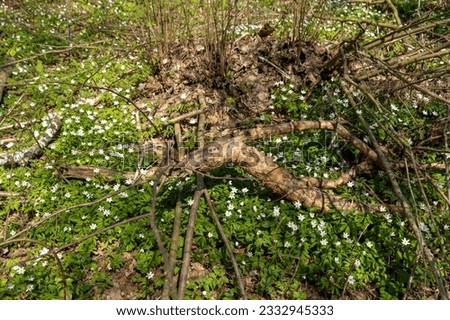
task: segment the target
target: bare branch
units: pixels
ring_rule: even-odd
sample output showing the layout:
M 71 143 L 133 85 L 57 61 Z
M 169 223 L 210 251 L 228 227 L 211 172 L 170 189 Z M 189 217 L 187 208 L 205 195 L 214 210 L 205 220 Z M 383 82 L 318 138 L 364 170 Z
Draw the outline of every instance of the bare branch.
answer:
M 363 124 L 371 142 L 374 146 L 380 160 L 380 164 L 383 166 L 388 176 L 394 191 L 401 203 L 410 226 L 416 236 L 421 250 L 424 254 L 430 264 L 431 269 L 433 273 L 439 289 L 440 297 L 445 300 L 448 300 L 448 295 L 442 279 L 435 264 L 435 259 L 433 254 L 427 246 L 421 231 L 418 226 L 411 211 L 410 206 L 403 193 L 401 190 L 391 166 L 385 155 L 379 145 L 369 125 L 361 114 L 357 114 L 358 118 Z M 357 107 L 348 89 L 342 81 L 341 86 L 346 94 L 352 106 Z

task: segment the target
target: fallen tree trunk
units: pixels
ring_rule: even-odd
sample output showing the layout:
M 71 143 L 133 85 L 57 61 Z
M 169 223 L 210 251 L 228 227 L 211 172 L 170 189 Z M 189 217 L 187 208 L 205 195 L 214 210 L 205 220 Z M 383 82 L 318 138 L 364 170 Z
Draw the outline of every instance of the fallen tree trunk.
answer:
M 205 147 L 190 154 L 186 160 L 181 162 L 175 166 L 175 169 L 184 170 L 190 173 L 199 172 L 206 173 L 229 162 L 235 163 L 251 175 L 265 187 L 287 199 L 293 202 L 299 202 L 308 207 L 318 208 L 323 212 L 327 212 L 331 210 L 369 212 L 379 211 L 381 205 L 363 205 L 355 201 L 327 193 L 319 188 L 320 184 L 319 180 L 311 180 L 311 178 L 297 178 L 290 173 L 284 168 L 275 163 L 272 158 L 265 155 L 260 151 L 253 147 L 249 146 L 238 138 L 222 138 L 205 146 Z M 399 211 L 394 206 L 393 211 Z
M 222 166 L 227 163 L 234 163 L 241 167 L 262 185 L 277 194 L 293 202 L 298 202 L 308 207 L 319 209 L 324 212 L 335 210 L 343 211 L 374 212 L 381 212 L 383 207 L 389 207 L 390 211 L 398 212 L 402 210 L 395 206 L 378 205 L 370 204 L 364 205 L 356 201 L 332 194 L 324 189 L 334 189 L 356 178 L 359 174 L 366 173 L 376 170 L 378 157 L 374 151 L 362 141 L 347 130 L 339 121 L 319 120 L 315 121 L 298 121 L 266 127 L 260 127 L 240 132 L 224 132 L 224 136 L 187 155 L 185 159 L 174 164 L 172 158 L 171 163 L 160 163 L 160 167 L 155 167 L 140 173 L 126 172 L 89 166 L 68 165 L 60 168 L 56 174 L 66 178 L 78 178 L 83 179 L 97 175 L 110 179 L 115 175 L 121 174 L 124 179 L 147 181 L 151 180 L 159 168 L 166 166 L 172 169 L 170 174 L 175 175 L 185 172 L 189 174 L 198 173 L 208 174 L 212 170 Z M 269 136 L 304 130 L 323 130 L 334 131 L 342 138 L 350 143 L 358 149 L 368 158 L 364 161 L 344 172 L 337 179 L 323 179 L 312 177 L 296 177 L 269 157 L 254 147 L 250 146 L 245 142 L 263 138 Z

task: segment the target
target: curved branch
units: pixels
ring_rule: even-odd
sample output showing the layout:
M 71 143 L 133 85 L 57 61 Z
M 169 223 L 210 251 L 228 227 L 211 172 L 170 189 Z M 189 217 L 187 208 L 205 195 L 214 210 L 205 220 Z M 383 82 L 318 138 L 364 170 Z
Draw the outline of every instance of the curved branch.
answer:
M 401 20 L 399 16 L 398 11 L 396 7 L 392 2 L 391 0 L 385 0 L 385 2 L 388 6 L 392 12 L 393 15 L 395 19 L 398 26 L 401 26 L 402 24 Z
M 204 193 L 207 204 L 212 218 L 216 226 L 218 232 L 224 243 L 232 264 L 234 270 L 241 294 L 243 299 L 247 299 L 247 297 L 244 284 L 238 264 L 233 252 L 232 248 L 225 232 L 215 211 L 213 202 L 212 201 L 207 189 L 206 188 Z
M 191 172 L 201 171 L 205 173 L 226 163 L 231 162 L 235 163 L 241 167 L 248 173 L 253 176 L 265 187 L 293 202 L 299 202 L 306 206 L 311 207 L 320 208 L 324 213 L 335 209 L 340 210 L 363 211 L 367 209 L 371 211 L 377 210 L 378 206 L 364 206 L 354 201 L 338 196 L 326 193 L 318 188 L 311 186 L 305 181 L 294 176 L 285 169 L 276 164 L 272 159 L 253 147 L 249 146 L 237 138 L 232 138 L 228 139 L 220 139 L 207 145 L 203 148 L 194 152 L 184 161 L 174 167 Z
M 227 136 L 217 139 L 204 147 L 189 154 L 186 159 L 173 166 L 174 169 L 185 170 L 191 173 L 206 173 L 229 162 L 237 163 L 246 171 L 257 179 L 262 185 L 294 202 L 298 201 L 306 206 L 319 208 L 326 212 L 333 209 L 359 211 L 378 211 L 381 206 L 373 205 L 364 206 L 354 201 L 326 193 L 320 189 L 335 188 L 346 183 L 358 175 L 375 169 L 378 159 L 377 153 L 361 140 L 348 131 L 339 121 L 319 120 L 315 121 L 298 121 L 266 127 L 259 127 L 241 132 L 224 132 Z M 311 177 L 297 178 L 276 163 L 262 152 L 248 145 L 243 141 L 250 141 L 273 135 L 277 135 L 297 131 L 312 130 L 323 130 L 334 131 L 341 137 L 349 142 L 358 149 L 367 157 L 368 161 L 360 163 L 334 180 L 328 179 L 323 180 Z M 85 166 L 65 166 L 61 176 L 82 178 L 84 174 L 93 177 L 95 167 Z M 118 172 L 107 169 L 98 169 L 98 174 L 103 174 L 107 177 Z M 145 181 L 155 174 L 156 169 L 150 169 L 141 179 Z M 124 177 L 131 177 L 133 173 L 125 173 Z M 393 211 L 399 211 L 397 207 L 393 207 Z
M 303 182 L 308 186 L 312 187 L 324 189 L 333 189 L 343 185 L 349 182 L 355 178 L 360 174 L 364 173 L 368 173 L 377 168 L 373 163 L 374 162 L 365 161 L 358 164 L 351 168 L 347 172 L 343 172 L 338 178 L 334 179 L 321 179 L 313 177 L 303 177 L 298 179 Z
M 378 162 L 378 156 L 374 150 L 372 149 L 365 143 L 350 132 L 341 124 L 346 122 L 342 120 L 317 120 L 313 121 L 307 120 L 296 121 L 287 123 L 283 123 L 272 126 L 258 127 L 244 131 L 235 132 L 231 131 L 224 131 L 222 138 L 229 136 L 233 136 L 233 139 L 241 141 L 252 141 L 266 137 L 298 131 L 317 130 L 335 131 L 339 136 L 350 143 L 364 154 L 369 159 L 376 163 Z

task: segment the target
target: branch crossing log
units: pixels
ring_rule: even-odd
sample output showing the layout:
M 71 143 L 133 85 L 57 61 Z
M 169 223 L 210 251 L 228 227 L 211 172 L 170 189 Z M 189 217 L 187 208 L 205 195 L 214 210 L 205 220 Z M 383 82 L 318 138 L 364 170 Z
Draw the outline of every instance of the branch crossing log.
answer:
M 49 113 L 47 117 L 46 117 L 50 122 L 46 130 L 42 136 L 37 140 L 35 144 L 28 148 L 11 154 L 0 155 L 0 165 L 2 166 L 25 165 L 33 158 L 40 156 L 43 152 L 44 148 L 48 146 L 56 137 L 57 133 L 61 126 L 61 121 L 59 116 L 55 113 Z

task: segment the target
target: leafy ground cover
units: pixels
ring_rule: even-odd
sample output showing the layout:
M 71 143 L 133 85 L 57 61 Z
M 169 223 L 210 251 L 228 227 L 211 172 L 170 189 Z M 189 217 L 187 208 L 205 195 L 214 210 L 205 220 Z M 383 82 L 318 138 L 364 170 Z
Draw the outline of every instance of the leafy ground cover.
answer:
M 299 6 L 275 1 L 214 2 L 205 8 L 198 2 L 128 1 L 45 1 L 9 0 L 0 5 L 0 59 L 3 87 L 1 104 L 0 231 L 0 298 L 5 299 L 152 299 L 180 297 L 190 299 L 236 299 L 242 297 L 259 299 L 384 299 L 445 297 L 449 279 L 449 240 L 450 233 L 448 155 L 448 8 L 436 1 L 412 5 L 401 1 L 378 4 L 301 1 Z M 209 149 L 203 150 L 202 141 L 209 146 L 239 145 L 242 150 L 208 160 Z M 28 159 L 21 155 L 44 139 Z M 259 32 L 266 22 L 274 29 L 267 35 Z M 283 168 L 282 178 L 272 173 Z M 391 165 L 384 166 L 382 153 Z M 402 35 L 403 23 L 409 35 Z

